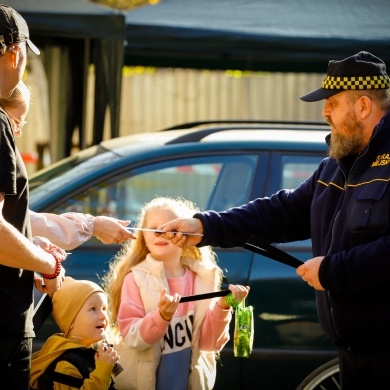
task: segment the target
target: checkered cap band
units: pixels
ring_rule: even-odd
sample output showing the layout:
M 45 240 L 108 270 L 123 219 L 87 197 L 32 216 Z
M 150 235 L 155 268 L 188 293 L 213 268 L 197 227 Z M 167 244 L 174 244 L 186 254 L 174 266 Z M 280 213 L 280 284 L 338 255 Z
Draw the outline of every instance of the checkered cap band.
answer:
M 327 76 L 322 84 L 322 88 L 324 89 L 351 90 L 356 90 L 379 89 L 385 89 L 390 88 L 390 79 L 388 75 L 380 75 L 376 76 L 347 77 Z

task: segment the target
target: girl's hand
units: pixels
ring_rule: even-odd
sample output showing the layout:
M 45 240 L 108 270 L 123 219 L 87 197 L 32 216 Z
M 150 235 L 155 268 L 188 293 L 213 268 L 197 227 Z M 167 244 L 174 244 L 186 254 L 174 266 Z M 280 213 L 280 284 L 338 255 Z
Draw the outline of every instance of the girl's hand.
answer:
M 95 361 L 103 361 L 109 363 L 113 365 L 119 360 L 119 356 L 115 350 L 111 347 L 104 343 L 100 343 L 98 350 L 95 355 Z
M 250 288 L 249 286 L 235 285 L 229 285 L 228 289 L 229 289 L 238 303 L 239 303 L 246 298 L 249 292 Z M 231 306 L 226 303 L 226 297 L 221 297 L 218 302 L 218 304 L 221 308 L 225 310 L 231 308 L 229 307 Z
M 172 318 L 177 309 L 181 296 L 176 293 L 175 294 L 174 296 L 167 294 L 167 290 L 165 288 L 163 291 L 162 289 L 160 296 L 160 300 L 158 304 L 159 311 L 162 318 L 166 321 L 170 321 Z

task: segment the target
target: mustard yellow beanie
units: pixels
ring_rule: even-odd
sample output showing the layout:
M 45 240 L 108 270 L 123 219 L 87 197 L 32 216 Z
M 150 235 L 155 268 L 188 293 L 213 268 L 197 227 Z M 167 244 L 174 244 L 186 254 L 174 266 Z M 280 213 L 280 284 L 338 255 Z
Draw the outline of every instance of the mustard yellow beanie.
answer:
M 54 319 L 61 331 L 67 336 L 71 325 L 83 305 L 90 295 L 95 292 L 104 292 L 102 288 L 95 283 L 87 280 L 77 280 L 67 276 L 64 281 L 60 289 L 56 292 L 54 294 L 52 298 L 52 303 L 53 307 L 52 314 Z

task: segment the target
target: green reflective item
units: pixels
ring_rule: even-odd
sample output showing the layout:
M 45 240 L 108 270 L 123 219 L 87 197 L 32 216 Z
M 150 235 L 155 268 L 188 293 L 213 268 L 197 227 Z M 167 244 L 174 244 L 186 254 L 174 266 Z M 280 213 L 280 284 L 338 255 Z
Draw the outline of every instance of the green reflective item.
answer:
M 245 307 L 245 299 L 239 304 L 232 294 L 229 294 L 226 298 L 227 304 L 235 308 L 235 319 L 234 342 L 234 357 L 243 357 L 248 358 L 252 351 L 254 334 L 253 311 L 253 307 L 251 306 Z

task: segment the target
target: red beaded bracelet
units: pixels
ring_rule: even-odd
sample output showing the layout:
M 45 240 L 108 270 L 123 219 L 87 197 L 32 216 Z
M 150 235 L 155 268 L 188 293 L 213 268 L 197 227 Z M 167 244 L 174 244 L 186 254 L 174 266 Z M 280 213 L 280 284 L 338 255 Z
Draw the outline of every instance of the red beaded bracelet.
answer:
M 56 268 L 53 274 L 47 274 L 41 273 L 41 276 L 45 279 L 52 280 L 56 278 L 60 273 L 62 268 L 60 259 L 59 258 L 56 253 L 52 253 L 53 256 L 56 261 Z

